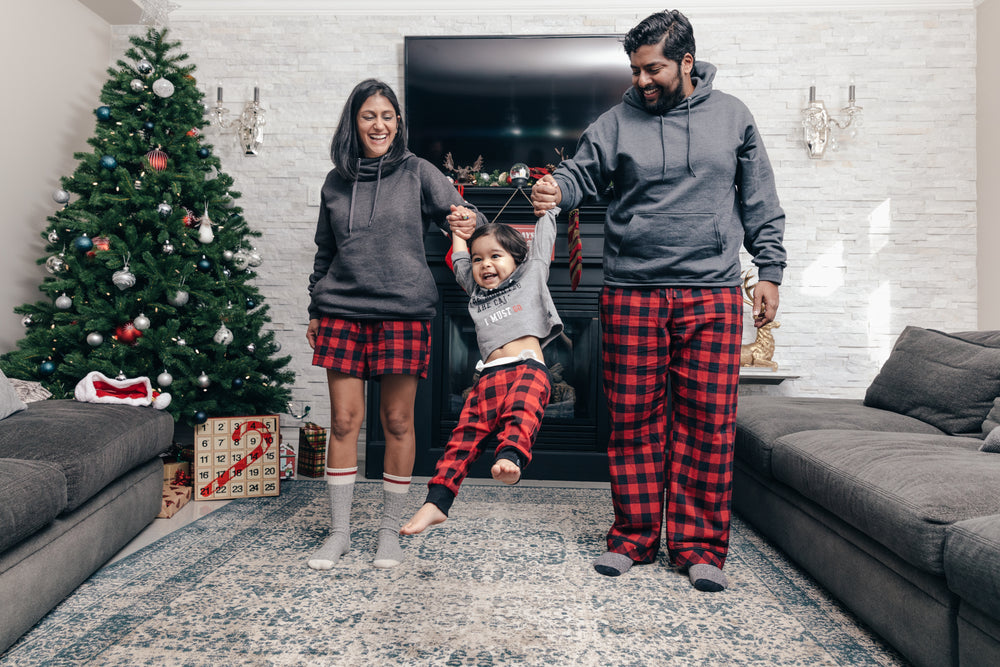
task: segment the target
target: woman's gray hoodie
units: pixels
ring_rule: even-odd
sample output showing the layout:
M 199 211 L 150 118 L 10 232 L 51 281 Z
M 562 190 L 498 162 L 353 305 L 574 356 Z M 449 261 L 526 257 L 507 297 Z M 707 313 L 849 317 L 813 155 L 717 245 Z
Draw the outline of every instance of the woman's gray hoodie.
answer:
M 612 183 L 614 195 L 607 208 L 603 260 L 605 284 L 624 287 L 686 286 L 691 287 L 741 285 L 740 246 L 744 244 L 758 267 L 758 279 L 780 284 L 786 257 L 783 245 L 784 214 L 777 197 L 774 176 L 759 132 L 747 107 L 735 97 L 712 89 L 716 67 L 698 60 L 692 70 L 693 94 L 662 115 L 648 113 L 634 87 L 627 91 L 622 102 L 600 116 L 583 134 L 573 158 L 562 162 L 553 175 L 562 191 L 561 209 L 576 208 L 586 198 L 600 197 Z

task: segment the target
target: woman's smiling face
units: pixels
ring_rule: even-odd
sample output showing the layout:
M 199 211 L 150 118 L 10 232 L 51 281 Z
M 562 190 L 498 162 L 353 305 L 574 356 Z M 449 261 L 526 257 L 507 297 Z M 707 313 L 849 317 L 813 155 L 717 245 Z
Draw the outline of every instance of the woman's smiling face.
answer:
M 375 94 L 367 98 L 357 113 L 356 124 L 364 156 L 368 158 L 380 157 L 388 151 L 397 134 L 398 126 L 398 117 L 392 103 L 385 97 L 379 94 Z

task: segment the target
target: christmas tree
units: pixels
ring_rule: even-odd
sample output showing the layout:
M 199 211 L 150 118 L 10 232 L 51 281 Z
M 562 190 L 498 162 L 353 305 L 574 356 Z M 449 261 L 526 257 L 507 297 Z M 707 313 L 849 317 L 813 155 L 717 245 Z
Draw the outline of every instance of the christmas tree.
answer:
M 147 377 L 173 398 L 169 408 L 177 420 L 192 425 L 210 417 L 286 412 L 294 375 L 285 369 L 290 357 L 275 357 L 280 348 L 266 325 L 269 311 L 253 282 L 261 257 L 250 241 L 261 234 L 249 228 L 236 201 L 241 196 L 200 132 L 207 124 L 201 95 L 179 42 L 166 42 L 166 29 L 150 28 L 144 36 L 134 36 L 123 60 L 118 60 L 101 92 L 94 136 L 87 140 L 93 151 L 73 154 L 78 164 L 72 177 L 63 177 L 53 197 L 63 207 L 48 218 L 46 256 L 38 260 L 48 272 L 39 288 L 47 298 L 15 308 L 28 331 L 15 350 L 0 356 L 0 366 L 9 377 L 39 381 L 58 398 L 71 396 L 78 381 L 95 369 L 108 376 Z

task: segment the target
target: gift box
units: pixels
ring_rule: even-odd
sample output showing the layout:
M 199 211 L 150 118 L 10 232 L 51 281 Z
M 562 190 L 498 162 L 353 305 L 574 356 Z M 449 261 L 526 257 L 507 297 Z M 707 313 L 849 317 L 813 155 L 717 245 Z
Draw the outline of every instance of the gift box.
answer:
M 189 485 L 191 476 L 191 466 L 190 462 L 184 461 L 164 461 L 164 481 L 181 485 Z M 184 480 L 188 480 L 186 484 Z
M 156 518 L 170 518 L 192 498 L 192 487 L 176 485 L 165 481 L 162 494 L 161 510 Z
M 326 429 L 312 422 L 306 422 L 299 428 L 298 461 L 298 474 L 307 477 L 324 477 L 326 465 Z
M 294 479 L 296 472 L 296 454 L 293 446 L 287 443 L 280 444 L 280 478 L 284 480 L 287 479 Z

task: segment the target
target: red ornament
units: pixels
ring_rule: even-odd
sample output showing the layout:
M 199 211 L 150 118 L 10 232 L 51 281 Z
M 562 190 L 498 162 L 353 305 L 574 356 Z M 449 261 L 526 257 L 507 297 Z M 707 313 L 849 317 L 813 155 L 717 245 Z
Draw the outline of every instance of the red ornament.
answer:
M 148 152 L 145 157 L 150 166 L 157 171 L 163 171 L 167 166 L 167 161 L 168 157 L 167 154 L 158 148 L 156 148 Z
M 141 330 L 137 329 L 131 320 L 116 327 L 115 336 L 117 340 L 131 346 L 136 344 L 138 339 L 143 335 Z
M 200 220 L 195 214 L 188 209 L 184 208 L 185 214 L 183 220 L 184 225 L 190 228 L 196 228 L 199 226 Z
M 93 245 L 92 249 L 85 254 L 89 258 L 95 258 L 97 251 L 106 251 L 110 249 L 110 240 L 106 237 L 100 236 L 92 239 Z
M 197 128 L 191 128 L 186 134 L 187 136 L 192 137 L 196 137 L 200 135 L 201 134 L 199 129 Z

